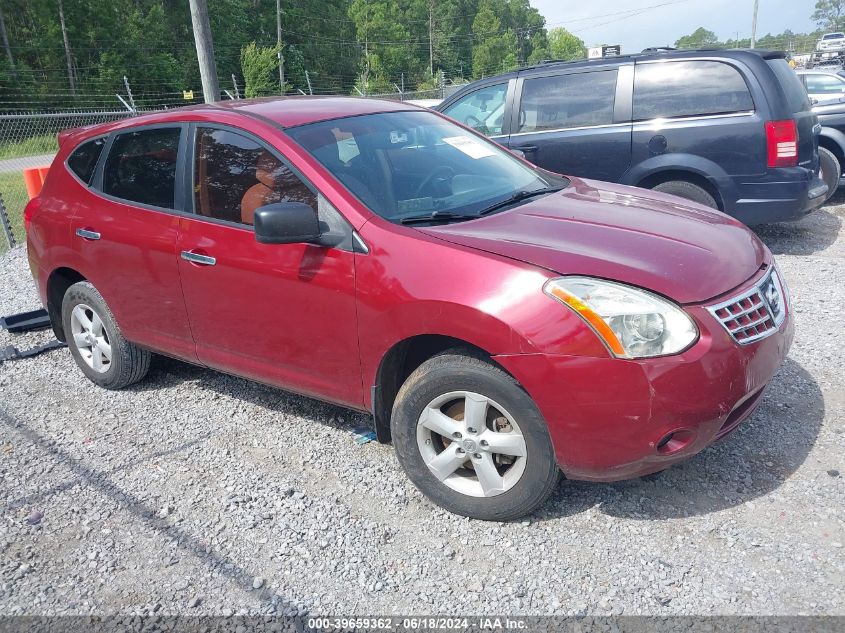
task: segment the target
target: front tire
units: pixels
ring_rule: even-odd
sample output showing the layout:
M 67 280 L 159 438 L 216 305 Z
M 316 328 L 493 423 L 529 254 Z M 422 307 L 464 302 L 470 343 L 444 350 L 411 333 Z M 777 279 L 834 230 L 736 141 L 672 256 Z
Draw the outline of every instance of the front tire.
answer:
M 468 351 L 450 350 L 427 360 L 411 374 L 398 393 L 391 418 L 391 430 L 398 461 L 412 482 L 434 503 L 453 513 L 482 520 L 505 521 L 521 517 L 537 509 L 553 491 L 559 479 L 559 472 L 545 422 L 531 398 L 513 378 L 487 360 Z
M 718 209 L 718 205 L 715 199 L 705 190 L 700 186 L 684 181 L 669 181 L 654 186 L 653 190 L 683 198 L 714 209 Z
M 150 363 L 150 352 L 140 348 L 124 338 L 109 308 L 101 295 L 91 283 L 84 281 L 71 285 L 65 294 L 62 304 L 62 324 L 68 346 L 77 365 L 92 382 L 106 389 L 118 390 L 137 382 L 146 376 Z

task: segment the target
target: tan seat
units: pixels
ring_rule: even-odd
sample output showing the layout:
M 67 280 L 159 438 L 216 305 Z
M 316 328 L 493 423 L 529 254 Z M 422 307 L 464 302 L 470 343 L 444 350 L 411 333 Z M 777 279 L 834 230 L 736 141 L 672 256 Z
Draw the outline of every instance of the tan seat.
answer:
M 279 160 L 266 151 L 261 153 L 256 163 L 256 178 L 258 182 L 247 190 L 241 200 L 241 221 L 246 224 L 252 225 L 254 220 L 254 213 L 258 208 L 278 201 L 280 197 L 277 185 L 277 180 L 283 167 Z

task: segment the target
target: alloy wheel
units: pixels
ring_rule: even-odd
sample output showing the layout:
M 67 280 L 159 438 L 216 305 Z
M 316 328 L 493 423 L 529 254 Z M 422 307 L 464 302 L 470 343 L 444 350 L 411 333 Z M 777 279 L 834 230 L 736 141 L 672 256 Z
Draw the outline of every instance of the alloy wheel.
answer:
M 85 304 L 78 304 L 73 309 L 71 315 L 71 331 L 73 342 L 81 357 L 88 366 L 99 373 L 106 373 L 112 365 L 112 351 L 110 342 L 102 320 L 96 312 L 89 306 Z
M 527 456 L 526 443 L 521 430 L 513 416 L 500 405 L 484 395 L 467 391 L 455 391 L 437 397 L 426 406 L 419 418 L 416 436 L 418 448 L 425 463 L 437 479 L 456 492 L 475 497 L 492 497 L 506 492 L 515 486 L 525 471 Z

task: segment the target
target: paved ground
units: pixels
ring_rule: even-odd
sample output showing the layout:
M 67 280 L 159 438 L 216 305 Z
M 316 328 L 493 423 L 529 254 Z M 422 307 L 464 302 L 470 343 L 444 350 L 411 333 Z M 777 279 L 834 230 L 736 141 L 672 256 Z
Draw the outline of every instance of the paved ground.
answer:
M 0 173 L 6 173 L 19 172 L 25 169 L 35 167 L 41 167 L 50 166 L 55 155 L 53 154 L 43 154 L 43 155 L 20 157 L 0 160 Z
M 476 522 L 449 515 L 426 502 L 403 477 L 389 446 L 354 444 L 352 430 L 367 420 L 344 410 L 175 362 L 158 359 L 147 381 L 119 394 L 97 389 L 83 379 L 66 350 L 0 365 L 0 614 L 100 613 L 414 613 L 845 614 L 845 376 L 842 350 L 845 331 L 845 207 L 829 206 L 799 223 L 770 227 L 760 233 L 775 254 L 793 291 L 798 333 L 789 359 L 774 380 L 758 412 L 732 436 L 684 464 L 654 477 L 610 485 L 562 482 L 550 503 L 529 521 L 504 524 Z M 19 248 L 0 259 L 0 315 L 38 306 L 23 253 Z M 0 343 L 26 347 L 48 338 L 47 333 L 13 336 L 0 332 Z

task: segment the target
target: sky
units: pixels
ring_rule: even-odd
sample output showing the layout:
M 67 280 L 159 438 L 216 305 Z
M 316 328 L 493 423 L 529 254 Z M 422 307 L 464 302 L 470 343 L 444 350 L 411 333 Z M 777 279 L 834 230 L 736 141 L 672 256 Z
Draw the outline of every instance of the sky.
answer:
M 691 33 L 700 26 L 715 32 L 720 40 L 750 37 L 754 0 L 606 0 L 602 3 L 567 2 L 563 0 L 531 0 L 531 4 L 546 18 L 547 28 L 562 26 L 579 36 L 587 46 L 599 44 L 621 44 L 623 53 L 640 52 L 644 47 L 672 45 L 681 36 Z M 777 34 L 788 28 L 797 33 L 811 31 L 816 28 L 810 17 L 814 10 L 815 0 L 759 0 L 757 33 L 758 37 L 768 33 Z

